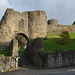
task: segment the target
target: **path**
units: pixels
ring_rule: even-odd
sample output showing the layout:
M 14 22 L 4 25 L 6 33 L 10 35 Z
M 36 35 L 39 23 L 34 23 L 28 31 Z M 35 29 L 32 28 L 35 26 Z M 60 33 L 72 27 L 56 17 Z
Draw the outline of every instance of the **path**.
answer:
M 67 67 L 56 69 L 49 69 L 43 70 L 35 69 L 31 69 L 27 68 L 19 69 L 15 71 L 3 73 L 0 73 L 0 75 L 75 75 L 75 66 L 73 67 Z

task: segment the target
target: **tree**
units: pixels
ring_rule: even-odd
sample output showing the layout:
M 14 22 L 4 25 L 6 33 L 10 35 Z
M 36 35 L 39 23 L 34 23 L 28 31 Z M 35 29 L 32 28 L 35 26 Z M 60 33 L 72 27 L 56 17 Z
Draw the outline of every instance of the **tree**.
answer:
M 69 31 L 68 31 L 65 29 L 61 32 L 60 37 L 62 38 L 59 38 L 59 43 L 64 45 L 69 43 L 70 42 L 70 38 Z
M 75 25 L 75 21 L 74 21 L 72 25 Z

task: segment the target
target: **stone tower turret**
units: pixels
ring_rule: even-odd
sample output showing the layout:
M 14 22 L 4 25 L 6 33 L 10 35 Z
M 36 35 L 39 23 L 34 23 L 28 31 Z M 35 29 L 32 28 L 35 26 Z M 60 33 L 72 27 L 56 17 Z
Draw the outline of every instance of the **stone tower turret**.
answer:
M 48 20 L 48 25 L 53 25 L 57 26 L 58 24 L 58 20 L 54 19 L 50 20 Z

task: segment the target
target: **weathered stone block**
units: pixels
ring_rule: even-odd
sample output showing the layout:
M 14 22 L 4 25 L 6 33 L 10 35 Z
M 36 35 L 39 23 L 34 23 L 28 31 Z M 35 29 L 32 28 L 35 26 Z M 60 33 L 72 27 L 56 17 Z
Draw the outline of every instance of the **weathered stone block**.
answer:
M 10 55 L 16 57 L 14 56 L 18 56 L 18 39 L 17 41 L 15 37 L 11 42 L 9 46 L 9 49 Z
M 55 68 L 56 67 L 56 63 L 54 54 L 52 53 L 47 54 L 48 56 L 48 68 Z

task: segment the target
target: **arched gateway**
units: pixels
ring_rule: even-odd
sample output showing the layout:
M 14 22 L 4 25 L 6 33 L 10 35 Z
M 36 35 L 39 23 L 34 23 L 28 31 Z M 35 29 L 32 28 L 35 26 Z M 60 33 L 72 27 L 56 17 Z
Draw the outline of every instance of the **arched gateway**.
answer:
M 29 41 L 28 37 L 24 34 L 23 33 L 20 33 L 16 34 L 16 35 L 12 40 L 10 43 L 10 44 L 8 48 L 9 52 L 10 52 L 10 56 L 14 56 L 15 57 L 19 56 L 19 52 L 17 52 L 21 49 L 19 48 L 23 48 L 25 50 L 27 46 L 28 41 Z
M 29 41 L 32 39 L 40 38 L 44 38 L 46 36 L 47 30 L 47 19 L 45 11 L 40 11 L 42 10 L 38 11 L 26 11 L 21 13 L 13 10 L 14 9 L 7 9 L 2 19 L 1 18 L 0 27 L 0 50 L 9 50 L 11 56 L 14 57 L 18 57 L 19 55 L 18 56 L 18 51 L 21 45 L 18 43 L 22 41 L 20 40 L 25 40 L 25 38 L 28 42 Z M 17 58 L 16 61 L 14 60 L 16 62 L 17 62 Z M 27 45 L 30 46 L 30 44 Z M 17 65 L 15 63 L 13 64 Z M 24 41 L 23 43 L 25 44 Z

